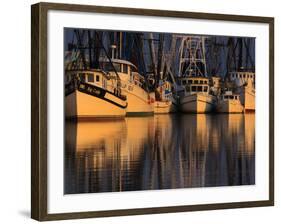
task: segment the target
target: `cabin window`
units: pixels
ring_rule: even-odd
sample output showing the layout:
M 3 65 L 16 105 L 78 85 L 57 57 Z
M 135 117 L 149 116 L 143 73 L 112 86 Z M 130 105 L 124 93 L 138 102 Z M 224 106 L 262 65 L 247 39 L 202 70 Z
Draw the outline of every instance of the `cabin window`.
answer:
M 90 82 L 94 82 L 94 75 L 92 74 L 87 74 L 87 81 Z
M 203 89 L 204 92 L 207 92 L 208 91 L 208 87 L 206 86 L 204 86 Z
M 247 75 L 243 74 L 243 78 L 247 77 L 245 76 Z
M 242 75 L 240 73 L 239 77 L 242 78 Z
M 107 71 L 113 71 L 113 67 L 111 63 L 107 62 L 105 63 L 104 64 L 104 70 Z
M 100 76 L 98 75 L 96 75 L 96 82 L 99 82 L 100 80 Z
M 113 63 L 115 64 L 113 64 L 116 71 L 117 72 L 121 72 L 121 64 Z
M 83 73 L 79 73 L 79 77 L 80 81 L 85 82 L 85 74 Z
M 203 80 L 200 80 L 200 84 L 203 84 Z
M 208 84 L 207 79 L 206 81 L 205 79 L 204 84 Z
M 124 64 L 123 65 L 123 73 L 126 73 L 127 75 L 128 71 L 128 66 Z
M 186 80 L 182 80 L 182 85 L 186 85 Z
M 197 86 L 197 90 L 198 92 L 202 92 L 203 88 L 202 86 Z
M 194 80 L 194 84 L 198 84 L 198 80 Z
M 115 63 L 106 62 L 105 64 L 104 62 L 104 70 L 107 71 L 114 71 L 114 69 L 115 67 L 116 72 L 121 72 L 121 64 Z M 114 65 L 114 68 L 113 67 Z
M 191 89 L 192 92 L 196 92 L 196 86 L 192 86 Z
M 188 80 L 188 83 L 191 84 L 193 83 L 193 80 Z
M 234 99 L 237 100 L 237 96 L 234 96 Z

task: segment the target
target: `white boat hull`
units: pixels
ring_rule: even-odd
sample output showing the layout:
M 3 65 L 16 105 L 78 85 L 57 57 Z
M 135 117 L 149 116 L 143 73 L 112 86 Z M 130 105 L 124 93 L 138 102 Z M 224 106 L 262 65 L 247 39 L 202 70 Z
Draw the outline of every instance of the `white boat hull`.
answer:
M 224 113 L 243 113 L 244 109 L 241 103 L 239 102 L 241 101 L 234 100 L 228 99 L 230 100 L 224 100 L 220 102 L 219 103 L 217 106 L 217 112 Z
M 129 116 L 149 115 L 152 115 L 154 112 L 154 104 L 151 98 L 147 92 L 140 87 L 135 85 L 131 85 L 126 88 L 122 89 L 122 91 L 126 96 L 128 105 L 126 109 L 126 115 Z
M 176 105 L 171 101 L 155 101 L 154 106 L 154 113 L 156 114 L 160 114 L 171 113 L 176 112 Z
M 154 113 L 158 114 L 162 114 L 169 113 L 171 112 L 172 102 L 170 101 L 155 101 L 154 106 Z
M 182 112 L 189 113 L 207 113 L 212 112 L 215 107 L 215 103 L 216 101 L 214 96 L 210 95 L 197 94 L 193 94 L 191 95 L 186 95 L 181 97 L 180 102 L 180 108 Z
M 239 90 L 241 102 L 244 107 L 244 111 L 247 112 L 255 112 L 255 89 L 253 85 L 252 81 L 249 81 L 247 85 L 245 86 L 240 86 L 238 90 Z
M 82 120 L 80 119 L 103 118 L 124 118 L 126 114 L 126 107 L 127 103 L 112 94 L 107 92 L 104 97 L 104 99 L 81 92 L 79 90 L 75 90 L 65 97 L 65 108 L 66 118 L 71 119 L 75 119 Z
M 170 112 L 173 113 L 177 112 L 178 110 L 178 104 L 177 100 L 173 97 L 171 103 L 172 101 L 172 104 L 170 108 Z
M 253 111 L 254 113 L 255 109 L 255 90 L 251 88 L 245 87 L 243 91 L 242 97 L 245 110 L 245 112 L 249 112 Z

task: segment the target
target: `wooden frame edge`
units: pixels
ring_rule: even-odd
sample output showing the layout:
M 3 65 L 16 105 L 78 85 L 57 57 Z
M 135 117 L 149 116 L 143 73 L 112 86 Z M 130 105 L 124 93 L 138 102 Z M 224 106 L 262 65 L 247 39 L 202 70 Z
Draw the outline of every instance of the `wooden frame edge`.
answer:
M 39 221 L 44 220 L 47 215 L 47 9 L 45 8 L 40 3 L 31 6 L 31 79 L 31 218 L 35 219 Z
M 135 215 L 198 211 L 224 209 L 243 208 L 267 206 L 274 206 L 274 18 L 270 17 L 247 16 L 218 14 L 195 12 L 171 11 L 148 9 L 127 8 L 69 4 L 53 3 L 48 3 L 44 2 L 35 4 L 31 6 L 31 101 L 31 182 L 31 218 L 40 221 L 89 218 Z M 160 16 L 182 18 L 192 18 L 214 20 L 221 20 L 243 22 L 253 22 L 269 24 L 269 69 L 270 81 L 269 83 L 270 91 L 269 95 L 270 99 L 269 111 L 270 117 L 269 140 L 269 157 L 270 161 L 269 174 L 269 200 L 261 201 L 240 202 L 182 206 L 177 206 L 154 208 L 148 208 L 121 210 L 98 211 L 52 214 L 48 214 L 47 207 L 47 14 L 48 10 L 60 10 L 86 12 L 92 12 L 122 14 L 135 15 Z
M 44 8 L 48 10 L 60 10 L 82 12 L 93 12 L 104 13 L 125 14 L 129 15 L 152 16 L 166 17 L 183 18 L 199 19 L 216 20 L 220 20 L 248 22 L 269 23 L 272 21 L 273 17 L 253 16 L 242 15 L 228 14 L 210 13 L 198 12 L 178 11 L 166 10 L 150 9 L 136 8 L 116 7 L 106 6 L 86 5 L 74 4 L 54 3 L 44 2 L 40 2 L 39 5 Z
M 274 62 L 275 58 L 274 57 L 274 47 L 275 43 L 274 32 L 274 18 L 271 18 L 270 22 L 268 23 L 269 25 L 269 162 L 270 160 L 269 169 L 269 199 L 272 203 L 272 207 L 274 204 L 274 184 L 275 186 L 274 177 L 275 173 L 274 172 L 274 163 L 275 165 L 274 156 Z
M 40 202 L 39 173 L 40 168 L 39 167 L 39 138 L 38 134 L 39 126 L 39 120 L 38 122 L 39 116 L 39 82 L 38 84 L 39 76 L 38 77 L 39 70 L 39 59 L 38 61 L 39 53 L 39 37 L 38 33 L 39 27 L 39 5 L 33 5 L 31 8 L 31 59 L 32 57 L 31 64 L 31 217 L 39 221 Z
M 75 219 L 98 218 L 106 217 L 127 216 L 144 215 L 155 214 L 176 213 L 198 211 L 220 210 L 225 209 L 234 209 L 245 208 L 262 207 L 273 206 L 272 201 L 268 200 L 263 201 L 256 201 L 244 202 L 226 203 L 208 204 L 198 205 L 182 206 L 160 207 L 134 209 L 101 211 L 97 211 L 66 213 L 48 214 L 45 218 L 39 221 L 48 221 L 63 220 Z

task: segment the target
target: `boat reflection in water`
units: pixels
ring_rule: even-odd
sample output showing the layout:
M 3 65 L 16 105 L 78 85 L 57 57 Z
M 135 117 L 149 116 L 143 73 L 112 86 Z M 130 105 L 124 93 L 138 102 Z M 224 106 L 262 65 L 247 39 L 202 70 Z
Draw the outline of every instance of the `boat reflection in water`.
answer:
M 65 194 L 78 193 L 125 191 L 139 190 L 185 188 L 194 187 L 226 186 L 255 184 L 255 114 L 165 114 L 148 117 L 128 117 L 123 120 L 87 122 L 66 122 L 65 149 L 65 175 L 64 188 Z

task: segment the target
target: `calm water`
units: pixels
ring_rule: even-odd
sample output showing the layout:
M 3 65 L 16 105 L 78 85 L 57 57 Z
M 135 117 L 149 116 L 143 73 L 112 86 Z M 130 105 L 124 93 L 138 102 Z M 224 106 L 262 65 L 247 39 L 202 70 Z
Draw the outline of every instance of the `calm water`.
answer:
M 175 114 L 171 115 L 157 115 L 150 117 L 134 117 L 116 121 L 78 122 L 66 122 L 64 193 L 66 194 L 75 193 L 104 192 L 159 189 L 244 185 L 255 184 L 255 114 L 218 114 L 214 115 L 194 114 Z

